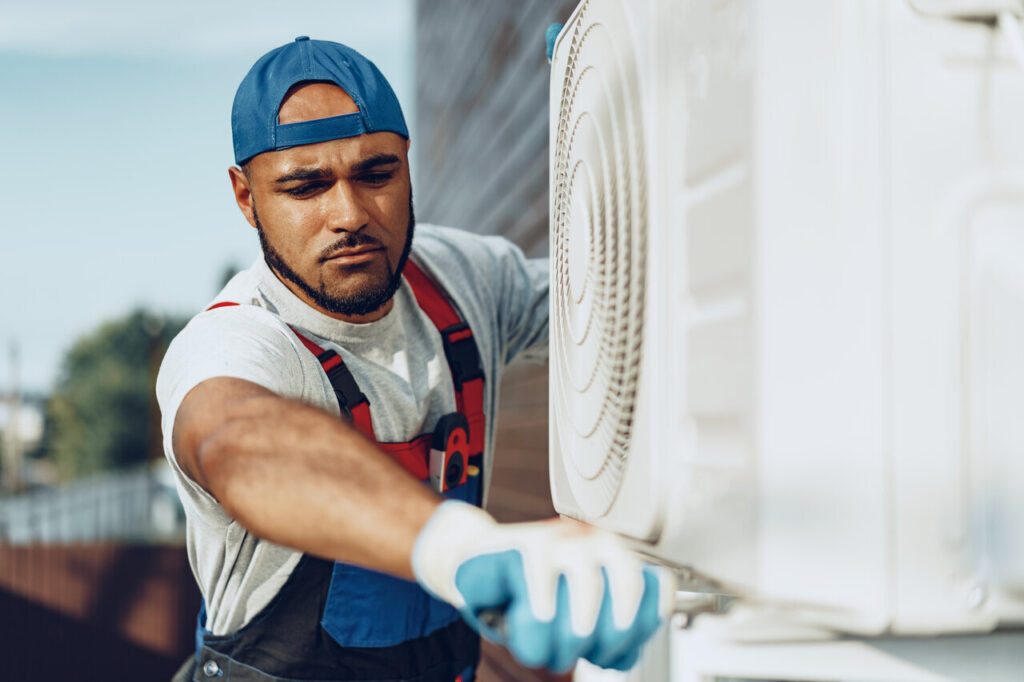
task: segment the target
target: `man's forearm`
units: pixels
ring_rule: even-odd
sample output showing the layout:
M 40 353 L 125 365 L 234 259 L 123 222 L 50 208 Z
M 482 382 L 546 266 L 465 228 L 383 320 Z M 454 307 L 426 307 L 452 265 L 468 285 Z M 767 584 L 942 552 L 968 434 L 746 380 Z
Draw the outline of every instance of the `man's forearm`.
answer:
M 326 558 L 348 562 L 412 579 L 411 556 L 415 538 L 442 500 L 347 423 L 323 411 L 260 389 L 232 402 L 220 424 L 195 443 L 196 478 L 240 524 L 261 538 Z
M 668 572 L 645 566 L 613 536 L 562 521 L 551 523 L 499 524 L 482 510 L 457 501 L 440 506 L 440 498 L 349 425 L 320 409 L 282 398 L 252 382 L 222 377 L 202 382 L 187 395 L 176 413 L 173 437 L 175 453 L 188 474 L 215 496 L 231 516 L 259 537 L 305 552 L 417 580 L 428 592 L 458 608 L 467 623 L 507 646 L 527 665 L 566 669 L 580 656 L 604 666 L 628 668 L 671 607 L 673 590 Z M 504 613 L 502 628 L 489 631 L 481 612 Z

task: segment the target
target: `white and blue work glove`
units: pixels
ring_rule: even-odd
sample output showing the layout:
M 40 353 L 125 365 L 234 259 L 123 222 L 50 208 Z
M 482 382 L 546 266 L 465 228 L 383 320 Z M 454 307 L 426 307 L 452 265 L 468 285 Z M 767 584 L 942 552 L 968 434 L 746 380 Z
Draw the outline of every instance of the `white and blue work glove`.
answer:
M 552 23 L 547 27 L 545 34 L 545 50 L 548 61 L 551 62 L 553 56 L 554 46 L 557 38 L 563 27 L 562 23 Z
M 458 608 L 465 620 L 485 637 L 508 648 L 523 665 L 566 672 L 580 657 L 604 668 L 629 669 L 637 662 L 642 646 L 670 613 L 675 585 L 669 571 L 640 561 L 611 534 L 569 521 L 500 524 L 484 511 L 462 502 L 446 501 L 438 508 L 416 541 L 412 566 L 419 583 L 434 595 Z

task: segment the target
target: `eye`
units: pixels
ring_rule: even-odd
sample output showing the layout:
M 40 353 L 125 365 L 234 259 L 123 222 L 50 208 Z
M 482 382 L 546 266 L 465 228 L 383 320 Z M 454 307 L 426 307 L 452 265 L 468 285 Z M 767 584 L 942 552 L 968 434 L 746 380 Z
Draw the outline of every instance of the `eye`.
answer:
M 367 173 L 358 177 L 360 181 L 365 184 L 378 186 L 386 183 L 392 179 L 395 174 L 392 172 L 376 172 L 372 173 Z
M 294 197 L 301 198 L 312 196 L 322 191 L 328 187 L 328 183 L 324 182 L 313 182 L 309 183 L 305 183 L 301 185 L 283 190 L 288 194 Z

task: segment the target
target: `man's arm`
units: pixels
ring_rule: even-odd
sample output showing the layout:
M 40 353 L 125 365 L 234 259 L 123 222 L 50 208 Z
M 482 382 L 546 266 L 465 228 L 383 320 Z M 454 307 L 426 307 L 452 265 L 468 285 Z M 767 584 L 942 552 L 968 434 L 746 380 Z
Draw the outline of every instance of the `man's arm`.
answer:
M 241 379 L 218 377 L 202 381 L 187 394 L 177 412 L 173 429 L 173 450 L 182 469 L 213 496 L 236 521 L 259 537 L 301 551 L 413 579 L 411 557 L 416 538 L 441 501 L 440 497 L 410 475 L 381 450 L 344 421 L 317 408 L 279 396 L 260 385 Z
M 175 456 L 184 472 L 209 492 L 240 525 L 262 538 L 301 551 L 417 580 L 428 591 L 458 608 L 470 626 L 509 648 L 524 664 L 566 671 L 581 656 L 603 667 L 630 668 L 637 659 L 641 647 L 669 612 L 673 592 L 669 574 L 644 565 L 612 536 L 565 521 L 499 525 L 485 511 L 461 502 L 440 503 L 440 498 L 342 420 L 314 407 L 282 397 L 251 381 L 220 376 L 199 383 L 187 393 L 176 414 L 172 435 Z M 495 630 L 480 615 L 487 611 L 502 614 Z

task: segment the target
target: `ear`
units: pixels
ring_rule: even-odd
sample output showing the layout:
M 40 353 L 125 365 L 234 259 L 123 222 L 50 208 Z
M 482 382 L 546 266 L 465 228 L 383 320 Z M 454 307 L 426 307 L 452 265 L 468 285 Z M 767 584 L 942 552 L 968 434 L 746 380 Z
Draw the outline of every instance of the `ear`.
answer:
M 236 202 L 243 215 L 251 226 L 255 228 L 256 224 L 254 214 L 254 207 L 250 184 L 248 179 L 240 168 L 236 166 L 228 167 L 228 172 Z

